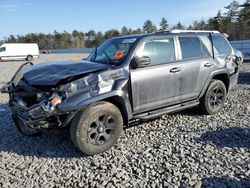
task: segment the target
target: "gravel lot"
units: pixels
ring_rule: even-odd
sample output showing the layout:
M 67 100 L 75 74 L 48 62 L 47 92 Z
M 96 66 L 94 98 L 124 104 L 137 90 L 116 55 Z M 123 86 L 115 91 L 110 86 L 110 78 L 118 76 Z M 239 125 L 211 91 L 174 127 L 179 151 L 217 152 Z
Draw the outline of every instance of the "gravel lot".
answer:
M 233 187 L 250 187 L 250 63 L 244 63 L 241 69 L 239 84 L 229 96 L 224 108 L 219 114 L 212 116 L 204 116 L 195 109 L 189 110 L 171 115 L 165 115 L 160 118 L 146 122 L 131 122 L 130 127 L 124 130 L 118 144 L 106 153 L 92 157 L 86 156 L 76 150 L 71 142 L 68 129 L 46 131 L 39 137 L 25 137 L 17 131 L 10 117 L 10 113 L 7 105 L 8 95 L 0 94 L 0 187 L 196 187 L 216 187 L 220 188 Z M 7 82 L 18 67 L 23 61 L 14 62 L 0 62 L 0 84 Z M 51 60 L 58 60 L 85 57 L 81 54 L 67 54 L 65 55 L 43 55 L 35 63 Z

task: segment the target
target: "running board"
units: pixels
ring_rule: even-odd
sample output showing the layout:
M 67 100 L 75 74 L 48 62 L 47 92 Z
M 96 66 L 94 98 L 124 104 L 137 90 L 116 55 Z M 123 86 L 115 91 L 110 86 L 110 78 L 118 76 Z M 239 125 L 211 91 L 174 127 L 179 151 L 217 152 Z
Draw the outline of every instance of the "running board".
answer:
M 200 101 L 196 100 L 195 101 L 191 101 L 184 103 L 168 107 L 160 109 L 159 109 L 145 113 L 135 115 L 133 118 L 133 119 L 137 119 L 144 120 L 151 119 L 157 117 L 158 117 L 165 114 L 172 113 L 179 111 L 181 111 L 185 109 L 191 108 L 198 105 Z

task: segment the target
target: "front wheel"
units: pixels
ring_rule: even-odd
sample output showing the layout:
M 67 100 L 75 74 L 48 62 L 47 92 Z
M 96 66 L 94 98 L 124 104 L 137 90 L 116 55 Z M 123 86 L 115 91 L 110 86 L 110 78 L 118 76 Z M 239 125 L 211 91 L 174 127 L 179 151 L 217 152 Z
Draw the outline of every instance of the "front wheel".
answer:
M 208 115 L 211 115 L 216 113 L 222 109 L 226 99 L 226 95 L 227 93 L 225 85 L 222 81 L 218 80 L 212 80 L 209 85 L 206 92 L 202 98 L 201 97 L 199 108 L 202 112 Z
M 116 106 L 111 103 L 107 102 L 98 102 L 89 106 L 83 110 L 77 113 L 72 121 L 70 131 L 71 138 L 74 144 L 79 150 L 88 155 L 93 155 L 101 153 L 111 148 L 118 140 L 122 130 L 123 126 L 123 119 L 121 114 L 119 110 Z

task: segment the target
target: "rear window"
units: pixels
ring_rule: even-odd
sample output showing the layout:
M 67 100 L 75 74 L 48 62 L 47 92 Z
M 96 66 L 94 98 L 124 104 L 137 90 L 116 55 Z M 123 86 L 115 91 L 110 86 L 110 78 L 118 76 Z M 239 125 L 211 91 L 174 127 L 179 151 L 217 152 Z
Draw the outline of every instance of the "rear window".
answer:
M 212 36 L 214 46 L 220 55 L 221 54 L 230 54 L 232 51 L 231 47 L 228 41 L 222 36 Z
M 194 36 L 195 37 L 179 37 L 179 39 L 182 55 L 182 59 L 194 59 L 206 57 L 209 57 L 210 55 L 207 49 L 203 43 L 201 42 L 199 38 Z

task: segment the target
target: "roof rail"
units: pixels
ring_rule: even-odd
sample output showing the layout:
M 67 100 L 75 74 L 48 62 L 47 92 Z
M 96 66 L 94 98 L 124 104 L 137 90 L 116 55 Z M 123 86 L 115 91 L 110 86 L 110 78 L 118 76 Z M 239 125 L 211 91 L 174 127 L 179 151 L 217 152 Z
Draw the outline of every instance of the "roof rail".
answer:
M 170 33 L 219 33 L 219 31 L 213 30 L 171 30 Z

